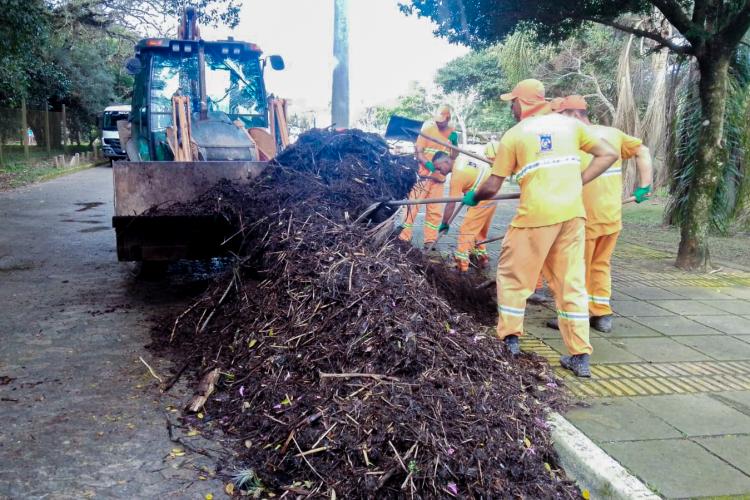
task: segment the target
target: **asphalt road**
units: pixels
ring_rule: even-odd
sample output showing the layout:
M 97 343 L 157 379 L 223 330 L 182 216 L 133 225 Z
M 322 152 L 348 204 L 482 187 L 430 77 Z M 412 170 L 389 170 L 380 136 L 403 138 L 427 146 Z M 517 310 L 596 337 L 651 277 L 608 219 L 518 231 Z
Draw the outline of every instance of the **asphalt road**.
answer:
M 217 497 L 223 485 L 210 474 L 215 462 L 195 453 L 181 454 L 182 446 L 170 440 L 165 422 L 186 399 L 183 383 L 163 396 L 139 357 L 143 357 L 163 377 L 169 376 L 170 363 L 152 356 L 147 349 L 154 312 L 181 308 L 190 295 L 205 285 L 205 276 L 174 277 L 159 283 L 143 283 L 134 278 L 130 264 L 117 263 L 112 218 L 112 176 L 110 167 L 97 167 L 45 183 L 0 194 L 0 423 L 0 498 L 202 498 L 211 491 Z M 198 436 L 191 438 L 197 447 L 205 445 Z

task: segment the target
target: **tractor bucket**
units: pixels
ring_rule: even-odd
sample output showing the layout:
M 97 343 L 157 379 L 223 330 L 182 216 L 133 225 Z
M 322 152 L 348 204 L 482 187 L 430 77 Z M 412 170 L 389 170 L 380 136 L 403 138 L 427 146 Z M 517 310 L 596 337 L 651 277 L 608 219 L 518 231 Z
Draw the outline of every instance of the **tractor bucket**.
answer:
M 263 162 L 239 161 L 173 162 L 135 162 L 122 161 L 114 163 L 113 172 L 115 192 L 113 226 L 116 230 L 118 259 L 122 261 L 168 261 L 182 259 L 199 259 L 217 256 L 230 251 L 232 246 L 226 241 L 234 232 L 227 221 L 218 216 L 196 215 L 192 213 L 180 213 L 172 209 L 170 215 L 144 214 L 153 207 L 162 207 L 189 202 L 198 198 L 217 183 L 225 180 L 238 185 L 247 184 L 261 173 L 267 164 Z

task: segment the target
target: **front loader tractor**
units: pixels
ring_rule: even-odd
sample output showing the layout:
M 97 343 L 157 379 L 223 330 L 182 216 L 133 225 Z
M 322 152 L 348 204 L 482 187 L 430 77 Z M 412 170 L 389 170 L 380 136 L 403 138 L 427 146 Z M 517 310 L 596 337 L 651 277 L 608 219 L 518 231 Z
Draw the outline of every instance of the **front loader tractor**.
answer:
M 188 8 L 182 18 L 177 39 L 151 38 L 142 40 L 135 46 L 135 56 L 127 61 L 126 69 L 135 77 L 130 120 L 118 123 L 121 144 L 125 145 L 128 160 L 116 162 L 113 167 L 115 215 L 112 222 L 116 231 L 118 259 L 122 261 L 165 261 L 208 258 L 223 253 L 222 243 L 231 229 L 218 217 L 168 211 L 169 215 L 148 211 L 154 207 L 188 203 L 222 180 L 243 184 L 257 176 L 276 152 L 288 144 L 285 101 L 268 97 L 264 81 L 264 71 L 267 65 L 278 71 L 285 67 L 281 56 L 264 57 L 258 45 L 234 40 L 206 41 L 200 38 L 194 9 Z

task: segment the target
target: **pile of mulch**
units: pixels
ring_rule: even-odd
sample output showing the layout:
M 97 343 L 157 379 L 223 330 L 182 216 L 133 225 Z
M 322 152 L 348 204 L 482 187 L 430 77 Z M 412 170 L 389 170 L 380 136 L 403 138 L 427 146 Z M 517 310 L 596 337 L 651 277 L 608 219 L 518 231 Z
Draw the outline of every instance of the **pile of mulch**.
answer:
M 507 497 L 576 498 L 581 494 L 558 466 L 544 413 L 563 404 L 563 394 L 545 362 L 529 355 L 512 360 L 491 333 L 494 307 L 486 290 L 466 301 L 450 302 L 462 287 L 473 290 L 478 279 L 460 277 L 430 263 L 419 251 L 393 238 L 376 238 L 371 227 L 346 222 L 379 197 L 404 198 L 414 180 L 414 161 L 391 156 L 380 137 L 356 131 L 313 131 L 287 150 L 255 185 L 238 190 L 226 185 L 217 186 L 195 204 L 233 220 L 244 243 L 235 268 L 156 334 L 156 343 L 195 370 L 200 396 L 213 389 L 202 409 L 204 419 L 186 415 L 187 423 L 201 426 L 236 451 L 224 470 L 234 471 L 237 490 L 258 496 L 365 498 Z

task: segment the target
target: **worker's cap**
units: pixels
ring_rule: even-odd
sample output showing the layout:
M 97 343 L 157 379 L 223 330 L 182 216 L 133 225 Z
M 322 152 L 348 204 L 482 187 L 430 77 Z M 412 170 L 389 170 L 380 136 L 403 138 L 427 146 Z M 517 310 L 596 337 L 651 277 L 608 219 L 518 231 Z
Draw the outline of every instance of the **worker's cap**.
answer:
M 550 103 L 552 111 L 559 111 L 559 107 L 560 105 L 564 100 L 564 98 L 558 97 L 551 99 Z
M 444 104 L 439 107 L 434 114 L 433 119 L 438 122 L 450 121 L 452 115 L 451 108 L 447 105 Z
M 584 97 L 580 95 L 570 95 L 561 100 L 557 105 L 553 104 L 553 110 L 559 112 L 567 110 L 580 110 L 584 111 L 588 109 L 587 103 Z
M 543 83 L 541 81 L 534 79 L 527 79 L 518 83 L 510 93 L 502 94 L 500 98 L 504 101 L 510 101 L 518 98 L 523 100 L 536 101 L 544 100 L 545 96 L 545 91 Z

